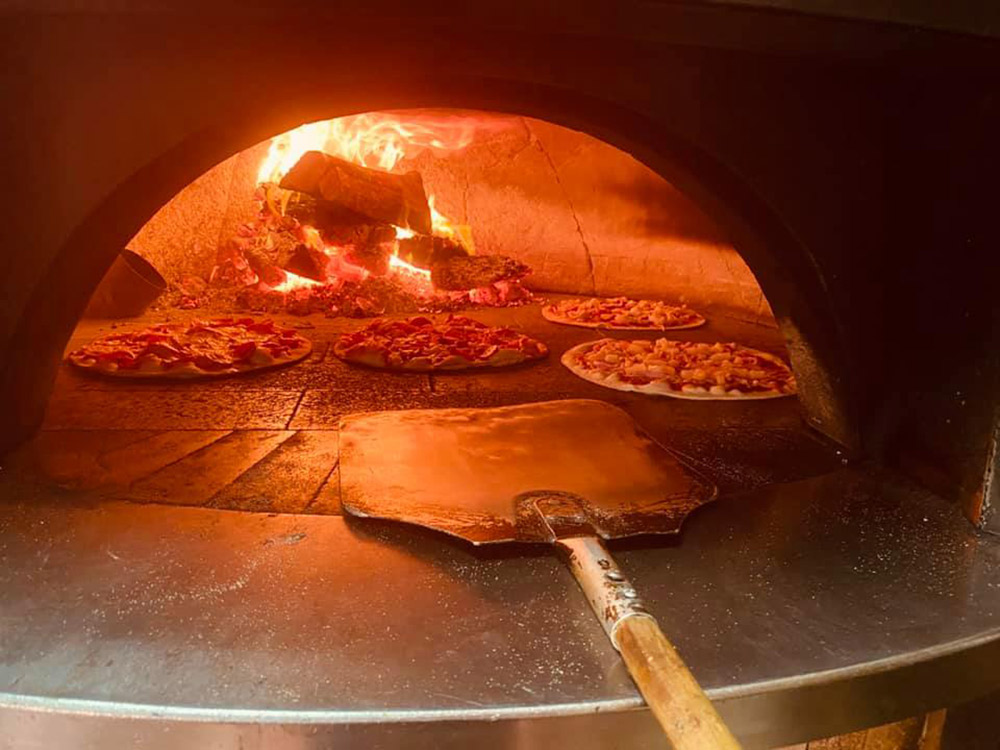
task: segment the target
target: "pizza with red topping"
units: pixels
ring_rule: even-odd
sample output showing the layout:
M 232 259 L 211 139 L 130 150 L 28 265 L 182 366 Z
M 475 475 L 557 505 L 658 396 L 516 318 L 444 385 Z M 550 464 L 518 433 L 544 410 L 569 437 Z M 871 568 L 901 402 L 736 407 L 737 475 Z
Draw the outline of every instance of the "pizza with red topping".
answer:
M 707 321 L 702 315 L 688 308 L 651 300 L 638 300 L 625 297 L 606 298 L 566 299 L 543 306 L 542 313 L 547 320 L 558 323 L 582 327 L 621 330 L 675 330 L 697 328 Z
M 312 348 L 311 342 L 292 329 L 282 327 L 269 320 L 220 318 L 212 320 L 162 324 L 140 330 L 112 333 L 70 353 L 67 360 L 76 367 L 110 376 L 128 378 L 203 378 L 230 375 L 280 366 L 300 360 L 309 354 Z
M 489 367 L 505 367 L 543 358 L 549 352 L 543 343 L 507 327 L 493 327 L 463 316 L 452 315 L 439 324 L 426 317 L 419 316 L 401 320 L 380 319 L 355 332 L 342 335 L 333 350 L 336 356 L 348 362 L 381 369 L 420 371 L 457 370 Z
M 608 388 L 694 400 L 733 400 L 777 398 L 796 394 L 795 378 L 789 366 L 778 356 L 732 343 L 701 343 L 666 339 L 629 341 L 608 338 L 579 345 L 568 350 L 561 358 L 562 363 L 577 376 Z

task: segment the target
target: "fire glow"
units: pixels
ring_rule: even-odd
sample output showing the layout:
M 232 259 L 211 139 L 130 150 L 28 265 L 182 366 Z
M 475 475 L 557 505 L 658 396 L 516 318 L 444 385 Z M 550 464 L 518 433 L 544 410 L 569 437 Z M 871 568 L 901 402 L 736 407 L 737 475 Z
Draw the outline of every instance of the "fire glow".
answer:
M 306 152 L 315 150 L 339 157 L 358 165 L 390 172 L 405 158 L 412 158 L 426 149 L 439 153 L 464 149 L 473 142 L 477 128 L 484 127 L 482 121 L 470 116 L 437 117 L 387 113 L 368 113 L 306 124 L 272 138 L 267 154 L 258 171 L 258 184 L 277 184 Z M 472 249 L 472 237 L 468 227 L 457 225 L 436 209 L 434 194 L 428 191 L 428 199 L 434 235 L 449 238 Z M 412 233 L 400 237 L 399 231 L 409 231 L 397 228 L 397 238 L 412 237 Z
M 306 124 L 273 138 L 258 172 L 258 183 L 276 185 L 306 152 L 317 150 L 362 166 L 391 172 L 404 158 L 411 158 L 427 148 L 437 153 L 463 149 L 472 142 L 479 122 L 475 117 L 438 117 L 384 113 L 368 113 Z M 389 259 L 389 273 L 420 296 L 431 296 L 434 292 L 431 273 L 400 258 L 398 244 Z M 459 243 L 472 250 L 472 237 L 469 227 L 455 224 L 436 208 L 433 194 L 428 193 L 433 234 Z M 317 228 L 302 225 L 303 240 L 330 256 L 332 261 L 328 268 L 332 276 L 340 276 L 341 263 L 337 263 L 338 249 L 324 244 Z M 287 271 L 287 280 L 271 288 L 276 291 L 285 292 L 318 286 L 322 283 Z M 416 234 L 407 228 L 395 227 L 396 240 L 413 238 Z M 359 279 L 367 278 L 368 271 L 353 265 L 347 275 Z M 265 197 L 272 211 L 277 212 L 270 189 Z
M 303 289 L 315 288 L 323 285 L 323 283 L 318 281 L 301 276 L 290 271 L 285 271 L 286 276 L 284 281 L 270 288 L 274 291 L 284 293 L 288 293 Z
M 366 167 L 392 171 L 403 158 L 411 158 L 427 148 L 439 153 L 464 149 L 473 141 L 476 130 L 482 125 L 476 118 L 455 116 L 441 117 L 387 113 L 367 113 L 306 124 L 273 138 L 267 155 L 258 172 L 258 183 L 277 183 L 307 151 L 317 150 Z
M 320 249 L 331 259 L 327 270 L 333 278 L 352 280 L 362 280 L 370 276 L 370 271 L 350 263 L 343 258 L 338 248 L 324 244 L 318 231 L 314 227 L 304 226 L 301 229 L 307 242 Z M 388 260 L 388 274 L 396 277 L 420 296 L 431 296 L 434 292 L 430 271 L 413 265 L 398 257 L 398 245 L 397 250 Z M 322 286 L 323 283 L 287 271 L 288 280 L 271 288 L 275 291 L 288 292 L 300 289 Z M 396 227 L 396 239 L 403 239 L 415 236 L 412 230 Z
M 328 269 L 336 279 L 352 275 L 354 280 L 362 280 L 371 274 L 365 269 L 351 264 L 342 258 L 338 248 L 324 244 L 320 234 L 314 227 L 304 226 L 300 228 L 306 242 L 323 251 L 330 259 Z M 413 265 L 398 257 L 398 246 L 388 261 L 390 274 L 398 277 L 401 282 L 413 288 L 414 292 L 422 296 L 430 296 L 434 291 L 430 271 Z M 286 271 L 290 278 L 282 284 L 272 287 L 273 291 L 288 292 L 298 289 L 321 286 L 320 282 Z M 405 228 L 395 227 L 396 240 L 415 237 L 414 231 Z
M 431 277 L 431 272 L 408 263 L 395 255 L 389 257 L 389 272 L 397 277 L 403 283 L 407 285 L 417 294 L 421 296 L 430 296 L 434 294 L 434 288 Z
M 533 297 L 520 281 L 531 269 L 506 256 L 475 257 L 470 227 L 453 222 L 440 211 L 418 168 L 406 161 L 428 150 L 434 158 L 469 147 L 479 129 L 507 129 L 511 123 L 477 117 L 421 113 L 373 113 L 307 124 L 273 138 L 259 167 L 253 219 L 239 226 L 235 235 L 219 247 L 211 277 L 212 288 L 237 290 L 232 298 L 242 309 L 305 315 L 319 312 L 330 316 L 370 317 L 394 313 L 461 310 L 473 306 L 502 306 L 523 304 Z M 201 305 L 200 299 L 189 295 L 179 301 L 187 309 Z

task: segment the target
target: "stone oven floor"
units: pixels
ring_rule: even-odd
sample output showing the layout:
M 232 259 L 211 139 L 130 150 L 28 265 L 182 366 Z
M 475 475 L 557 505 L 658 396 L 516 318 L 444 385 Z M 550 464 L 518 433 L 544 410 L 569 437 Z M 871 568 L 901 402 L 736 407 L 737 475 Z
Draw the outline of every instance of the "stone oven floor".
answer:
M 412 408 L 486 407 L 565 398 L 598 398 L 624 408 L 653 436 L 713 479 L 724 495 L 825 473 L 841 465 L 841 455 L 802 424 L 796 399 L 735 403 L 693 402 L 612 391 L 576 378 L 559 363 L 559 356 L 571 346 L 604 334 L 545 322 L 537 305 L 515 308 L 475 310 L 466 314 L 488 323 L 512 325 L 545 340 L 552 352 L 548 360 L 524 367 L 480 373 L 438 375 L 389 373 L 349 366 L 332 355 L 331 344 L 340 333 L 365 325 L 369 321 L 317 316 L 280 318 L 314 341 L 314 351 L 307 360 L 287 368 L 226 379 L 178 383 L 111 380 L 79 373 L 66 364 L 61 367 L 41 433 L 6 460 L 6 481 L 39 481 L 72 495 L 264 512 L 339 514 L 336 492 L 338 420 L 349 413 Z M 718 317 L 701 329 L 673 334 L 691 340 L 733 340 L 783 355 L 781 336 L 775 329 Z M 67 351 L 111 330 L 111 321 L 82 321 L 68 345 Z M 164 320 L 162 313 L 116 325 L 139 327 Z M 616 336 L 653 337 L 627 331 Z M 166 317 L 198 317 L 198 311 Z

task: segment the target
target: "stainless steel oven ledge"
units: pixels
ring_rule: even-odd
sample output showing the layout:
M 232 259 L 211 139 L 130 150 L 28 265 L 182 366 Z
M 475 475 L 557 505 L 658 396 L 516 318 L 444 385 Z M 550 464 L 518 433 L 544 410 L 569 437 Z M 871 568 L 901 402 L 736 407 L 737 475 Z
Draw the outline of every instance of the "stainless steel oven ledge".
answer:
M 297 748 L 557 748 L 659 747 L 658 731 L 568 571 L 542 547 L 475 549 L 420 529 L 331 517 L 257 514 L 103 501 L 86 505 L 38 493 L 6 499 L 0 510 L 0 748 Z M 764 748 L 840 733 L 970 699 L 1000 686 L 1000 538 L 977 533 L 953 506 L 876 469 L 850 468 L 822 477 L 723 500 L 694 514 L 679 539 L 653 539 L 616 545 L 616 556 L 747 748 Z

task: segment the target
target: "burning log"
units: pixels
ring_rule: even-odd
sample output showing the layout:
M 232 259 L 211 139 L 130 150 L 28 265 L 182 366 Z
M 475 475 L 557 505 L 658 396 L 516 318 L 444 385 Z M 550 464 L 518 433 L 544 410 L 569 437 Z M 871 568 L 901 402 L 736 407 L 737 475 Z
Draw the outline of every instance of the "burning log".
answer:
M 295 165 L 281 180 L 279 187 L 309 194 L 322 202 L 343 208 L 368 218 L 368 223 L 386 223 L 409 228 L 421 233 L 430 234 L 432 230 L 430 211 L 421 176 L 416 171 L 400 175 L 367 168 L 317 151 L 310 151 L 303 155 Z
M 395 233 L 391 225 L 384 223 L 373 223 L 372 219 L 340 205 L 319 200 L 308 194 L 296 191 L 290 191 L 290 195 L 284 215 L 295 219 L 302 225 L 314 227 L 328 244 L 340 246 L 363 244 L 367 245 L 372 241 L 371 234 L 388 237 Z
M 258 244 L 275 265 L 283 268 L 287 267 L 290 260 L 298 251 L 298 247 L 303 241 L 295 230 L 283 229 L 268 231 Z
M 435 287 L 445 290 L 460 291 L 487 287 L 498 282 L 519 280 L 531 272 L 527 265 L 508 257 L 498 255 L 482 256 L 456 256 L 431 266 L 431 277 Z
M 250 267 L 257 275 L 259 280 L 270 286 L 275 286 L 284 282 L 287 277 L 286 273 L 280 268 L 272 263 L 270 259 L 263 253 L 251 248 L 243 248 L 243 254 Z
M 414 265 L 427 269 L 456 257 L 463 257 L 468 255 L 467 249 L 453 240 L 442 237 L 423 235 L 417 235 L 412 237 L 401 239 L 398 244 L 400 258 Z
M 350 262 L 367 270 L 376 275 L 381 276 L 385 275 L 389 269 L 389 260 L 394 248 L 394 242 L 382 242 L 364 246 L 356 246 L 348 252 L 347 258 Z
M 283 265 L 290 271 L 301 276 L 322 282 L 327 280 L 327 269 L 330 259 L 324 252 L 304 243 L 298 243 Z
M 286 215 L 296 219 L 303 225 L 314 227 L 326 244 L 345 249 L 351 262 L 376 274 L 385 274 L 388 269 L 388 259 L 395 245 L 396 229 L 388 224 L 373 224 L 369 218 L 339 206 L 319 201 L 304 193 L 293 192 L 286 209 Z

